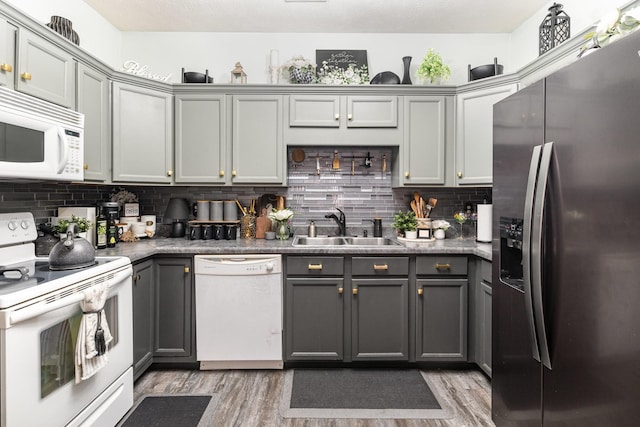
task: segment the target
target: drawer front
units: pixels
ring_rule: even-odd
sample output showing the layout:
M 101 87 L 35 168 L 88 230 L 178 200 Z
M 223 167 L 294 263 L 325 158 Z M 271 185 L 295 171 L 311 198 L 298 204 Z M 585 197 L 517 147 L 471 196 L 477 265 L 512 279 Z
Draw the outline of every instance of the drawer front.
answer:
M 485 260 L 481 260 L 480 265 L 480 272 L 481 280 L 485 282 L 490 284 L 492 281 L 492 264 L 489 262 Z
M 418 256 L 416 259 L 416 274 L 419 275 L 446 276 L 452 276 L 467 275 L 467 256 Z
M 287 275 L 318 276 L 340 276 L 344 274 L 344 257 L 308 256 L 291 256 L 287 258 Z
M 404 276 L 408 275 L 408 257 L 354 257 L 352 260 L 352 276 L 383 276 L 400 275 Z

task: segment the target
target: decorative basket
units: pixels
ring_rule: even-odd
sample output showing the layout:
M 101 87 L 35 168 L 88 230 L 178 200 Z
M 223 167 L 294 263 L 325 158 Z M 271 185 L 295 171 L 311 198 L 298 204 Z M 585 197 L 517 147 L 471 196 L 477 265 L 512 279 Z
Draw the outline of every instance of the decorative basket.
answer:
M 312 70 L 303 71 L 302 69 L 293 67 L 289 71 L 290 78 L 290 82 L 296 84 L 309 84 L 313 83 L 315 79 L 314 74 Z

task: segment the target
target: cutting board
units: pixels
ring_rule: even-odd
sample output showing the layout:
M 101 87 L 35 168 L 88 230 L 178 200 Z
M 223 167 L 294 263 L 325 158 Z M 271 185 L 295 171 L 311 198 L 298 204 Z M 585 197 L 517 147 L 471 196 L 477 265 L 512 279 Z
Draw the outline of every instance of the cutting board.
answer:
M 262 208 L 261 214 L 256 220 L 256 238 L 261 239 L 265 238 L 265 232 L 270 230 L 271 226 L 271 220 L 266 216 L 267 212 L 266 208 Z

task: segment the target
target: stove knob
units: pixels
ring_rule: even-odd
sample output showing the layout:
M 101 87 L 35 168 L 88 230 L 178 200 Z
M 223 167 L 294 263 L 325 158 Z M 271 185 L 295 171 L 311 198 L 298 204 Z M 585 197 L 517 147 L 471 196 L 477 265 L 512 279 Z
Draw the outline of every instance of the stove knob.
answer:
M 23 220 L 22 222 L 21 220 L 20 226 L 24 229 L 26 230 L 27 229 L 31 226 L 30 225 L 29 221 L 25 220 Z
M 269 272 L 273 271 L 275 267 L 273 263 L 267 263 L 266 266 L 266 270 Z
M 17 229 L 18 225 L 16 221 L 9 221 L 8 226 L 9 230 L 14 231 Z

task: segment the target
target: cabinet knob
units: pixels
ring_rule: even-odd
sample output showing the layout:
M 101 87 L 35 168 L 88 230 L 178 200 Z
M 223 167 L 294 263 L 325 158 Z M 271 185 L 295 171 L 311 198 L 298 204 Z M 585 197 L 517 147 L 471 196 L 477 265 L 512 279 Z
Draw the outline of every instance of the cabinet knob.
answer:
M 354 295 L 358 295 L 358 290 L 357 288 L 353 288 L 352 290 L 352 294 Z
M 173 171 L 172 170 L 168 170 L 167 172 L 167 176 L 170 177 L 173 175 Z
M 85 163 L 83 166 L 84 171 L 85 170 L 88 170 L 89 168 L 88 164 Z
M 335 118 L 336 121 L 339 120 L 340 116 L 339 114 L 335 114 L 334 118 Z
M 31 73 L 25 72 L 24 71 L 21 75 L 21 78 L 24 80 L 28 81 L 32 79 L 32 77 Z
M 188 273 L 190 272 L 190 268 L 187 266 L 185 266 L 184 269 L 184 273 Z
M 237 171 L 236 170 L 232 170 L 232 177 L 235 177 L 237 175 Z
M 9 64 L 1 64 L 0 66 L 0 70 L 7 72 L 12 72 L 12 66 Z
M 140 274 L 135 274 L 137 275 L 133 275 L 133 280 L 134 282 L 138 282 L 141 278 Z
M 451 269 L 451 265 L 449 263 L 445 264 L 441 264 L 437 263 L 435 265 L 436 270 L 449 270 Z
M 224 177 L 225 173 L 224 170 L 220 170 L 219 172 L 219 176 L 222 177 Z
M 343 294 L 344 290 L 344 288 L 340 287 L 338 288 L 338 292 L 341 296 Z
M 460 170 L 457 174 L 458 179 L 459 178 L 462 178 L 463 176 L 463 174 Z
M 386 264 L 379 265 L 375 264 L 374 263 L 373 268 L 376 271 L 384 271 L 388 270 L 388 265 Z
M 319 264 L 308 264 L 308 270 L 322 270 L 323 266 L 321 263 Z
M 417 293 L 420 297 L 421 296 L 425 293 L 424 292 L 423 288 L 419 288 L 417 291 Z
M 351 121 L 353 120 L 353 116 L 352 114 L 348 114 L 348 120 Z
M 405 174 L 405 178 L 409 178 L 410 176 L 410 175 L 409 171 L 406 171 Z

